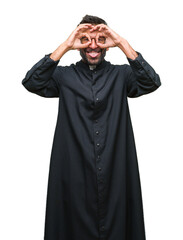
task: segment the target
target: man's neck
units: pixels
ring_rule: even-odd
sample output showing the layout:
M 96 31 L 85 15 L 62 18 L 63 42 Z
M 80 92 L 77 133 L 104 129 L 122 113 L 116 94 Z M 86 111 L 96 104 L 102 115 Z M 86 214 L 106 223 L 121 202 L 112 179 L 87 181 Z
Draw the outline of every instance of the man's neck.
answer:
M 96 67 L 96 65 L 89 65 L 90 70 L 94 70 Z

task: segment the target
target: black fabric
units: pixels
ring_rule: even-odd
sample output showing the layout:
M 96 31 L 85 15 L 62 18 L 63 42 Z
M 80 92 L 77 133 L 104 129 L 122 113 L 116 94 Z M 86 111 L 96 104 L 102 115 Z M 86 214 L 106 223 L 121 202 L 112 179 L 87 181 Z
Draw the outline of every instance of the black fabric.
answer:
M 54 61 L 47 55 L 36 64 L 27 74 L 22 83 L 27 90 L 44 97 L 59 97 L 59 109 L 51 155 L 47 197 L 44 240 L 51 240 L 145 240 L 145 232 L 142 199 L 140 181 L 135 143 L 129 111 L 127 97 L 137 97 L 154 91 L 161 85 L 160 78 L 154 70 L 144 59 L 140 53 L 135 60 L 128 59 L 129 64 L 119 65 L 114 65 L 105 60 L 92 71 L 82 60 L 69 66 L 57 66 L 59 61 Z

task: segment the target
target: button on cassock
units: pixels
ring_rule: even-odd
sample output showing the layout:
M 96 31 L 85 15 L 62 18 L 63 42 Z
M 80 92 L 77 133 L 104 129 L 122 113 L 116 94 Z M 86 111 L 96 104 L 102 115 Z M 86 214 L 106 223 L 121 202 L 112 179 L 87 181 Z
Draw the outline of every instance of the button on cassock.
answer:
M 101 231 L 104 231 L 105 229 L 105 227 L 103 226 L 101 226 Z

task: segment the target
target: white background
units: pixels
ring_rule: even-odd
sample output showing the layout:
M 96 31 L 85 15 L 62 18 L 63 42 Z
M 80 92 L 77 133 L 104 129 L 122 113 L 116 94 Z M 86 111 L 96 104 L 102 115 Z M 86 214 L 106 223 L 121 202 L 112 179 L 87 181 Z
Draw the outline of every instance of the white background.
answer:
M 1 53 L 0 105 L 1 118 L 0 127 L 0 240 L 43 240 L 43 233 L 45 213 L 47 182 L 52 141 L 57 118 L 58 98 L 51 99 L 43 98 L 29 92 L 22 86 L 21 82 L 28 70 L 45 55 L 55 50 L 72 32 L 85 14 L 95 15 L 105 19 L 110 27 L 123 37 L 127 39 L 133 48 L 141 53 L 161 77 L 162 86 L 155 92 L 139 98 L 129 99 L 129 103 L 137 150 L 141 180 L 143 199 L 145 223 L 147 240 L 183 240 L 182 228 L 183 214 L 183 195 L 182 191 L 183 179 L 183 152 L 183 127 L 182 100 L 183 84 L 182 74 L 183 57 L 182 12 L 181 1 L 150 0 L 124 1 L 61 1 L 34 0 L 28 1 L 19 0 L 15 1 L 5 1 L 0 7 L 1 34 L 0 55 Z M 120 49 L 112 48 L 107 52 L 106 59 L 112 63 L 122 64 L 128 61 Z M 67 65 L 80 60 L 79 52 L 73 50 L 64 55 L 59 64 Z

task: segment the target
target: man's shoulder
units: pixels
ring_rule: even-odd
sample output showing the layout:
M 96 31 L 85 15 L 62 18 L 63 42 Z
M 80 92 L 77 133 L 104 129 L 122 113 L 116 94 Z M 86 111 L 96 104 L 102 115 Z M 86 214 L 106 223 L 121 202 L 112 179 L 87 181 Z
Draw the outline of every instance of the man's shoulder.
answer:
M 124 64 L 120 64 L 110 63 L 110 65 L 111 69 L 118 70 L 124 70 L 129 67 L 129 64 L 125 63 Z
M 57 68 L 59 71 L 64 72 L 69 71 L 74 68 L 75 64 L 73 63 L 69 65 L 58 65 Z

